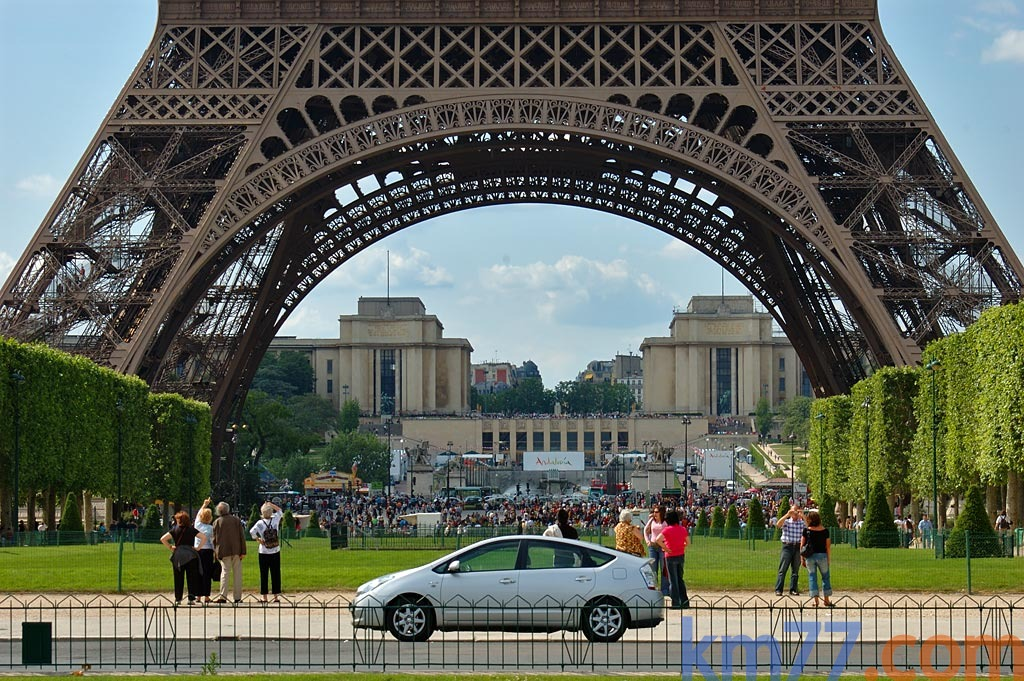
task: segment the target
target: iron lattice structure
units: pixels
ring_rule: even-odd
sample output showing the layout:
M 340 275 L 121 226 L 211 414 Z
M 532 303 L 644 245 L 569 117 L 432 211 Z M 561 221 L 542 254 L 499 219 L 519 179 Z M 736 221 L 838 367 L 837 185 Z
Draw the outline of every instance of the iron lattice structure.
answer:
M 1024 271 L 883 37 L 874 0 L 160 0 L 156 35 L 85 155 L 1 292 L 0 331 L 20 339 L 63 347 L 167 389 L 210 401 L 220 427 L 231 419 L 270 340 L 306 294 L 347 259 L 391 233 L 436 216 L 479 206 L 529 202 L 581 206 L 625 216 L 683 240 L 729 270 L 766 306 L 795 346 L 819 395 L 843 392 L 877 365 L 912 365 L 927 342 L 970 325 L 985 308 L 1020 299 Z

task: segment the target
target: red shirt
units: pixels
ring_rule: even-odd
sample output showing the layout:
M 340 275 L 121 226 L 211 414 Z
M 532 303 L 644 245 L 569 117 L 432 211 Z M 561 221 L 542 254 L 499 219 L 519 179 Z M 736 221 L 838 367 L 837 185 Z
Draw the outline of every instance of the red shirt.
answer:
M 665 556 L 670 557 L 684 555 L 688 539 L 688 531 L 683 525 L 666 525 L 661 534 L 665 544 Z

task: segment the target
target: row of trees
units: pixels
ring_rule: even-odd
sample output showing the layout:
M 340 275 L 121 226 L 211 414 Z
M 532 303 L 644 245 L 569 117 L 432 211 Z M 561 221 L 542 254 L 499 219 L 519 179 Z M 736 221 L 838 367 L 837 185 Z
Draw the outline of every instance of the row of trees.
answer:
M 121 501 L 160 499 L 183 503 L 202 499 L 209 492 L 211 415 L 209 405 L 172 394 L 150 393 L 148 386 L 140 379 L 97 366 L 94 362 L 40 345 L 22 344 L 8 338 L 0 338 L 0 491 L 4 523 L 8 523 L 14 486 L 14 470 L 18 469 L 18 504 L 27 504 L 30 521 L 34 519 L 37 496 L 42 498 L 49 527 L 55 527 L 55 506 L 68 495 L 85 492 L 116 499 L 119 487 Z
M 479 393 L 475 388 L 471 391 L 470 405 L 473 410 L 494 414 L 555 414 L 555 405 L 560 405 L 561 413 L 568 414 L 611 413 L 628 413 L 637 406 L 632 392 L 629 387 L 623 384 L 583 381 L 565 381 L 558 383 L 553 390 L 545 389 L 541 380 L 537 378 L 528 378 L 510 388 L 492 393 Z
M 936 490 L 940 523 L 944 522 L 946 506 L 976 485 L 985 486 L 989 514 L 1005 505 L 1018 523 L 1024 518 L 1024 352 L 1024 304 L 989 309 L 966 331 L 928 344 L 920 368 L 882 368 L 854 386 L 850 394 L 821 399 L 812 404 L 807 437 L 810 452 L 800 473 L 817 495 L 859 504 L 877 482 L 892 500 L 914 501 L 930 510 Z M 1005 485 L 1005 500 L 1000 494 Z

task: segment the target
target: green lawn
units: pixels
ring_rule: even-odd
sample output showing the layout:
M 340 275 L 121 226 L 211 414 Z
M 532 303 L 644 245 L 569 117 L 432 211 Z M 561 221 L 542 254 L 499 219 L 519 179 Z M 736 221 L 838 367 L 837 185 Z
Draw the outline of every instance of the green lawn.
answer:
M 833 552 L 832 581 L 837 593 L 860 591 L 934 592 L 951 593 L 967 591 L 967 569 L 965 559 L 935 560 L 931 551 L 915 549 L 853 549 L 846 545 L 835 545 Z M 117 545 L 108 543 L 97 545 L 0 548 L 0 574 L 4 575 L 2 590 L 8 592 L 115 593 L 117 584 Z M 424 564 L 450 551 L 455 546 L 450 539 L 446 548 L 423 550 L 375 550 L 349 549 L 331 550 L 327 538 L 292 539 L 283 549 L 282 564 L 283 586 L 286 593 L 353 589 L 360 584 L 382 574 Z M 697 537 L 687 552 L 685 576 L 691 593 L 730 591 L 770 591 L 774 582 L 779 552 L 778 543 Z M 125 592 L 169 592 L 173 583 L 168 551 L 158 543 L 125 544 L 122 581 Z M 971 563 L 973 593 L 1019 592 L 1024 581 L 1024 559 L 975 559 Z M 258 583 L 258 567 L 253 544 L 252 553 L 243 563 L 245 585 L 250 592 Z M 806 573 L 801 574 L 800 588 L 807 589 Z

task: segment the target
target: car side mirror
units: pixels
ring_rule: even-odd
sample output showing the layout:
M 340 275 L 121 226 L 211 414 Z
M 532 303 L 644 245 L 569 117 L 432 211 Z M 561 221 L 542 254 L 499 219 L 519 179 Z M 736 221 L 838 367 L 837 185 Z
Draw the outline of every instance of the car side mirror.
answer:
M 459 560 L 455 560 L 448 564 L 447 572 L 452 573 L 459 573 L 461 566 Z

